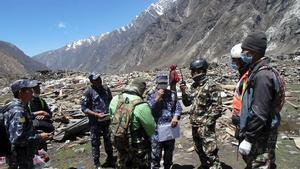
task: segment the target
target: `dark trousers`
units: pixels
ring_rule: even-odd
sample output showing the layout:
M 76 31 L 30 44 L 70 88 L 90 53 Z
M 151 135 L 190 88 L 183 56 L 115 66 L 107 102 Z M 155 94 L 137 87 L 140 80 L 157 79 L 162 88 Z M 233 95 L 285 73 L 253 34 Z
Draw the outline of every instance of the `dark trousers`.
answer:
M 36 120 L 36 121 L 35 125 L 36 123 L 35 129 L 38 130 L 49 133 L 53 132 L 55 129 L 53 125 L 50 121 L 42 120 Z M 49 150 L 47 149 L 47 145 L 46 141 L 40 141 L 38 148 L 39 149 L 44 149 L 45 151 Z
M 8 161 L 9 169 L 33 169 L 33 162 L 34 154 L 36 149 L 33 147 L 25 146 L 27 147 L 19 147 L 17 146 L 13 148 L 12 154 L 8 157 Z
M 100 154 L 100 147 L 101 143 L 100 141 L 100 137 L 103 136 L 104 144 L 105 151 L 107 155 L 107 158 L 111 160 L 113 159 L 113 152 L 112 145 L 110 137 L 109 122 L 99 122 L 98 124 L 90 126 L 91 140 L 92 150 L 92 154 L 94 162 L 95 165 L 98 166 L 100 165 L 100 160 L 99 162 Z
M 163 164 L 165 169 L 169 169 L 172 165 L 173 163 L 172 161 L 173 157 L 173 153 L 175 145 L 175 139 L 162 142 L 158 142 L 158 140 L 156 140 L 152 139 L 151 148 L 152 149 L 151 156 L 152 160 L 151 161 L 151 168 L 154 169 L 159 169 L 160 167 L 160 162 L 162 155 L 162 151 L 164 151 L 163 160 L 164 158 L 164 164 Z

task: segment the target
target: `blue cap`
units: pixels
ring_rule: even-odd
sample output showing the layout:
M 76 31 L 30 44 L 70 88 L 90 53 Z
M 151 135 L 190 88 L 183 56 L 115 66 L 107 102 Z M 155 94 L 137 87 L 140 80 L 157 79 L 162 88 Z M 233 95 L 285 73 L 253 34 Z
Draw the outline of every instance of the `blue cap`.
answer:
M 11 84 L 11 89 L 13 93 L 14 93 L 24 88 L 31 88 L 35 86 L 35 84 L 31 81 L 27 79 L 19 79 L 21 80 L 17 80 Z
M 157 84 L 164 83 L 168 83 L 168 75 L 166 74 L 160 73 L 156 75 L 156 82 Z
M 101 78 L 100 75 L 101 74 L 97 74 L 93 72 L 93 73 L 90 74 L 88 78 L 89 78 L 90 81 L 94 80 L 98 80 L 96 79 Z
M 168 85 L 168 75 L 163 73 L 160 73 L 156 75 L 156 80 L 157 88 L 162 89 L 167 89 Z

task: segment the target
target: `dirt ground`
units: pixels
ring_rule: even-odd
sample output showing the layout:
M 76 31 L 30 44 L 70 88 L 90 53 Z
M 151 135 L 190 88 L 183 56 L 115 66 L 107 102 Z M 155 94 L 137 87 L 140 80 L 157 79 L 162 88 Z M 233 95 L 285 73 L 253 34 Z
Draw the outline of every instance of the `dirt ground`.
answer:
M 299 137 L 300 131 L 300 110 L 294 108 L 289 104 L 286 103 L 282 113 L 282 122 L 280 128 L 280 133 L 278 137 L 276 153 L 276 162 L 279 169 L 300 169 L 300 150 L 296 148 L 295 144 L 292 138 L 295 137 Z M 91 149 L 90 142 L 86 142 L 85 144 L 78 145 L 74 145 L 72 141 L 62 148 L 59 148 L 65 143 L 56 143 L 54 142 L 49 145 L 49 154 L 51 160 L 49 164 L 50 168 L 67 169 L 71 168 L 86 169 L 93 169 L 93 164 L 91 156 Z M 173 169 L 197 169 L 200 165 L 200 161 L 193 147 L 193 142 L 191 134 L 191 130 L 189 122 L 188 115 L 183 115 L 180 121 L 181 131 L 181 137 L 176 140 L 175 150 L 173 158 L 174 166 L 173 164 Z M 237 147 L 231 143 L 235 139 L 228 139 L 228 141 L 220 140 L 218 144 L 219 148 L 219 155 L 225 169 L 241 169 L 246 167 L 240 155 L 237 156 Z M 300 104 L 300 92 L 292 92 L 291 102 L 299 106 Z M 288 85 L 288 91 L 300 91 L 300 84 L 296 85 Z M 103 163 L 106 157 L 103 146 L 101 149 L 101 162 Z M 0 164 L 0 169 L 8 168 L 8 167 Z

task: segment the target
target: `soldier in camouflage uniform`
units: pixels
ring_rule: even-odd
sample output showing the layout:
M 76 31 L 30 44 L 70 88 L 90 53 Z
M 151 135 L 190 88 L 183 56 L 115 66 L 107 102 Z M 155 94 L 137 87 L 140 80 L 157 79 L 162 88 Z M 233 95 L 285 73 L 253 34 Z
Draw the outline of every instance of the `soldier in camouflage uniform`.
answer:
M 11 143 L 12 147 L 12 154 L 8 158 L 9 169 L 15 169 L 19 168 L 24 169 L 33 169 L 33 158 L 37 147 L 35 147 L 41 140 L 46 141 L 51 135 L 48 133 L 42 133 L 38 134 L 36 130 L 33 127 L 32 119 L 33 119 L 31 114 L 28 108 L 27 104 L 32 98 L 33 90 L 32 92 L 33 83 L 28 80 L 22 80 L 22 79 L 14 82 L 11 86 L 12 91 L 14 95 L 14 99 L 9 103 L 9 108 L 7 112 L 5 112 L 4 119 L 4 123 L 9 134 L 9 139 Z
M 198 153 L 201 163 L 201 168 L 217 169 L 221 168 L 221 166 L 218 155 L 218 150 L 216 138 L 215 131 L 216 120 L 221 116 L 222 110 L 222 104 L 220 95 L 219 91 L 220 89 L 215 82 L 211 80 L 206 77 L 206 73 L 208 68 L 208 63 L 203 59 L 195 59 L 190 65 L 191 74 L 194 81 L 189 92 L 186 91 L 186 86 L 183 82 L 180 87 L 182 94 L 182 100 L 184 105 L 188 106 L 192 105 L 190 112 L 190 121 L 192 125 L 192 133 L 196 151 Z
M 82 111 L 88 116 L 89 120 L 91 139 L 92 150 L 92 154 L 94 162 L 95 168 L 100 168 L 100 160 L 99 162 L 100 154 L 100 137 L 103 136 L 105 152 L 106 152 L 107 156 L 105 163 L 101 166 L 106 167 L 113 167 L 114 165 L 113 151 L 112 146 L 109 127 L 110 123 L 110 119 L 108 111 L 108 107 L 112 97 L 111 93 L 108 87 L 102 85 L 102 80 L 99 74 L 92 73 L 89 78 L 92 84 L 90 88 L 85 92 L 84 97 L 81 104 Z

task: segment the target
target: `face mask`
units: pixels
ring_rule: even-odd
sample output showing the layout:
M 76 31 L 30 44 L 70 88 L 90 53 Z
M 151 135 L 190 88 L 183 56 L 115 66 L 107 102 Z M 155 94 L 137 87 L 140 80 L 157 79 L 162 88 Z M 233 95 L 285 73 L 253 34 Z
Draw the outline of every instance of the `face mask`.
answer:
M 238 67 L 236 63 L 231 63 L 231 68 L 235 70 L 238 70 Z
M 246 64 L 244 65 L 250 65 L 252 62 L 252 56 L 249 55 L 245 53 L 241 53 L 240 58 L 241 56 L 241 60 Z
M 194 82 L 201 82 L 202 81 L 206 78 L 206 74 L 205 73 L 201 73 L 199 74 L 194 76 L 193 78 Z

